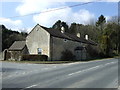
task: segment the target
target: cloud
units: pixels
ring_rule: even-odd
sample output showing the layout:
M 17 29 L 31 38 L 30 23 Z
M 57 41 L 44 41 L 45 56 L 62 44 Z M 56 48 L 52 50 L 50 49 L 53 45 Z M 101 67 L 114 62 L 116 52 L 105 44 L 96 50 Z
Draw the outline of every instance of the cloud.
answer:
M 38 0 L 24 0 L 24 2 L 22 2 L 22 4 L 17 7 L 16 10 L 20 15 L 24 15 L 37 12 L 41 12 L 45 10 L 46 9 L 52 8 L 59 7 L 62 5 L 64 5 L 64 3 L 62 2 L 60 3 L 56 2 L 52 2 L 49 0 L 42 0 L 44 1 Z
M 89 12 L 88 10 L 82 9 L 81 10 L 77 11 L 79 12 L 73 13 L 73 16 L 72 14 L 73 18 L 72 22 L 73 21 L 77 23 L 86 24 L 90 24 L 92 20 L 93 22 L 95 18 L 95 15 L 94 14 Z M 71 18 L 72 18 L 72 17 L 71 17 Z
M 64 3 L 69 2 L 84 2 L 82 3 L 87 2 L 117 2 L 120 0 L 83 0 L 85 1 L 81 0 L 41 0 L 43 1 L 39 0 L 22 0 L 20 5 L 16 8 L 16 10 L 20 15 L 24 15 L 33 13 L 40 12 L 45 11 L 43 10 L 54 8 L 63 6 L 67 5 Z
M 21 31 L 19 30 L 22 26 L 22 21 L 20 20 L 12 20 L 8 18 L 0 18 L 0 22 L 1 26 L 2 24 L 11 29 L 17 31 Z
M 105 1 L 108 2 L 119 2 L 119 0 L 105 0 L 104 3 Z
M 50 27 L 51 26 L 58 20 L 61 20 L 67 22 L 69 24 L 73 22 L 84 24 L 90 24 L 92 20 L 94 20 L 95 17 L 94 14 L 89 12 L 88 10 L 82 9 L 76 12 L 73 12 L 71 8 L 67 8 L 67 9 L 57 11 L 45 13 L 46 14 L 42 13 L 38 15 L 36 15 L 33 17 L 33 21 L 34 19 L 35 23 L 39 23 L 41 25 Z
M 101 2 L 99 1 L 106 2 L 119 2 L 119 0 L 83 0 L 85 1 L 81 0 L 47 0 L 45 1 L 52 2 L 89 2 L 94 1 Z M 0 0 L 0 2 L 24 2 L 26 0 Z M 35 2 L 38 0 L 33 0 Z M 32 0 L 30 0 L 30 1 L 31 1 Z M 40 0 L 40 2 L 41 2 L 41 1 Z M 43 2 L 43 1 L 42 0 L 42 2 Z
M 53 25 L 57 20 L 61 20 L 67 22 L 69 24 L 73 22 L 84 24 L 87 24 L 94 23 L 95 19 L 95 17 L 94 13 L 89 12 L 88 10 L 82 9 L 76 12 L 72 11 L 72 8 L 68 7 L 66 9 L 58 10 L 57 10 L 53 12 L 42 13 L 34 15 L 33 16 L 33 21 L 36 23 L 38 23 L 45 26 L 49 26 L 49 27 Z M 43 1 L 39 0 L 23 0 L 20 5 L 16 8 L 16 11 L 21 15 L 25 15 L 33 13 L 43 12 L 47 10 L 47 11 L 50 10 L 56 9 L 56 7 L 58 8 L 62 7 L 67 6 L 66 2 L 91 2 L 96 1 L 101 2 L 99 1 L 108 2 L 117 2 L 120 0 L 83 0 L 85 1 L 81 0 L 41 0 Z
M 16 10 L 20 15 L 24 15 L 38 12 L 42 12 L 46 11 L 53 10 L 53 11 L 45 13 L 41 13 L 36 15 L 33 15 L 33 21 L 36 23 L 38 23 L 45 26 L 49 26 L 49 27 L 53 25 L 57 20 L 61 20 L 67 22 L 69 24 L 73 22 L 84 24 L 89 24 L 94 17 L 94 14 L 93 14 L 86 10 L 80 10 L 77 12 L 72 11 L 72 8 L 69 7 L 68 8 L 66 4 L 64 0 L 64 2 L 52 2 L 49 0 L 49 3 L 48 0 L 43 0 L 42 2 L 39 0 L 34 0 L 36 1 L 30 0 L 25 0 L 25 1 L 20 4 L 22 5 L 19 5 L 16 9 Z M 58 9 L 55 7 L 64 7 L 66 6 L 67 7 L 66 9 L 56 10 L 54 9 Z M 53 1 L 55 0 L 51 0 Z
M 40 13 L 42 14 L 36 15 L 34 16 L 33 19 L 35 23 L 38 23 L 45 26 L 53 26 L 51 25 L 57 21 L 57 20 L 68 21 L 70 18 L 67 16 L 70 15 L 72 13 L 71 8 L 67 8 L 67 9 L 57 11 L 45 13 Z M 49 8 L 49 10 L 50 10 L 50 9 Z
M 107 23 L 111 18 L 111 16 L 105 16 L 106 20 Z
M 59 0 L 62 2 L 119 2 L 119 0 L 83 0 L 85 1 L 81 0 Z M 58 2 L 59 2 L 60 1 L 58 1 Z M 56 1 L 57 1 L 57 0 L 56 0 Z

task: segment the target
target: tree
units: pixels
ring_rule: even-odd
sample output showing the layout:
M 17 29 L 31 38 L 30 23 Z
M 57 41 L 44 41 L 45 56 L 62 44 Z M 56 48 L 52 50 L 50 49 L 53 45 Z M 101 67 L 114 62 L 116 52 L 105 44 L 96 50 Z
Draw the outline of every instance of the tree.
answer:
M 77 24 L 76 23 L 72 23 L 69 29 L 70 29 L 70 32 L 68 32 L 72 34 L 75 35 L 77 34 Z
M 102 35 L 101 36 L 100 43 L 99 43 L 101 46 L 102 52 L 107 56 L 113 56 L 113 54 L 118 54 L 119 38 L 118 40 L 119 33 L 119 29 L 117 24 L 115 23 L 109 23 L 105 26 L 107 27 L 105 28 Z
M 98 28 L 99 26 L 102 33 L 103 31 L 103 26 L 106 22 L 106 20 L 104 16 L 102 14 L 98 19 L 97 23 L 96 21 L 96 25 Z
M 69 27 L 66 22 L 62 22 L 61 25 L 63 27 L 64 27 L 66 33 L 67 31 L 69 34 Z
M 26 32 L 21 32 L 21 34 L 23 37 L 27 37 L 28 33 Z
M 65 31 L 65 32 L 69 32 L 69 28 L 68 30 L 69 27 L 66 22 L 61 22 L 63 21 L 59 20 L 51 27 L 54 29 L 61 31 L 61 27 L 64 27 Z
M 26 40 L 25 39 L 27 35 L 27 34 L 28 33 L 24 32 L 19 33 L 18 31 L 14 31 L 7 29 L 4 25 L 0 25 L 0 29 L 2 29 L 2 50 L 7 49 L 14 43 L 14 41 Z
M 59 20 L 51 27 L 54 29 L 61 31 L 61 20 Z
M 114 16 L 110 17 L 110 18 L 108 22 L 109 23 L 114 23 L 118 24 L 118 16 Z
M 118 52 L 120 56 L 120 40 L 119 42 L 120 38 L 120 25 L 118 25 Z

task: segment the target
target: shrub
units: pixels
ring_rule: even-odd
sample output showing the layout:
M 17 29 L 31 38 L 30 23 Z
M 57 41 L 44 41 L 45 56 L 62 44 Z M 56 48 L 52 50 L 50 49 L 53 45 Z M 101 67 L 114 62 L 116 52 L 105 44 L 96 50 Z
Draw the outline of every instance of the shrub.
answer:
M 61 60 L 67 61 L 74 60 L 75 60 L 75 55 L 72 54 L 74 53 L 70 52 L 72 51 L 66 50 L 62 52 Z
M 48 60 L 48 56 L 46 55 L 22 55 L 22 60 L 25 61 L 47 61 Z
M 88 45 L 86 47 L 87 53 L 88 53 L 90 58 L 95 58 L 99 57 L 99 48 L 94 46 Z

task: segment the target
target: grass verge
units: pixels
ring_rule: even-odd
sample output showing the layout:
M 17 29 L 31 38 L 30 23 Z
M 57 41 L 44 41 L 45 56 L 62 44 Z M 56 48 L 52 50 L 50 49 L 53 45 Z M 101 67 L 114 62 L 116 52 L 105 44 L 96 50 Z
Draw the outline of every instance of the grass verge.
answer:
M 9 62 L 20 63 L 24 63 L 37 64 L 60 64 L 67 63 L 78 62 L 76 61 L 6 61 Z
M 96 59 L 92 59 L 81 61 L 74 61 L 76 60 L 72 61 L 16 61 L 10 60 L 12 61 L 7 61 L 7 60 L 3 62 L 9 62 L 20 63 L 24 63 L 37 64 L 61 64 L 68 63 L 79 62 L 83 62 L 96 61 L 101 61 L 107 59 L 113 59 L 111 58 L 100 58 Z M 120 57 L 118 55 L 117 57 L 113 57 L 117 59 L 118 58 Z

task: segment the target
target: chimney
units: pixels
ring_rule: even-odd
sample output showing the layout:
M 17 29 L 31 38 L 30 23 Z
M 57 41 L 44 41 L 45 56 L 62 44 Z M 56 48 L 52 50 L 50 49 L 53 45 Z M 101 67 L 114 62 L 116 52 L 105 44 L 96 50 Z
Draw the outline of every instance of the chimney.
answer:
M 62 25 L 61 29 L 61 33 L 64 33 L 65 31 L 64 27 Z
M 80 33 L 77 33 L 77 37 L 81 38 L 80 37 Z
M 88 40 L 88 35 L 85 35 L 85 39 Z

